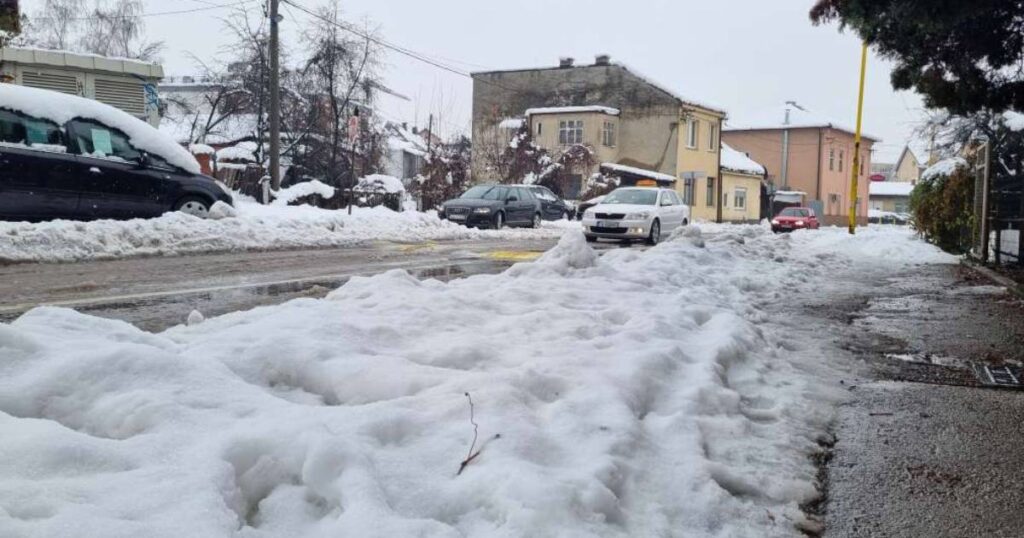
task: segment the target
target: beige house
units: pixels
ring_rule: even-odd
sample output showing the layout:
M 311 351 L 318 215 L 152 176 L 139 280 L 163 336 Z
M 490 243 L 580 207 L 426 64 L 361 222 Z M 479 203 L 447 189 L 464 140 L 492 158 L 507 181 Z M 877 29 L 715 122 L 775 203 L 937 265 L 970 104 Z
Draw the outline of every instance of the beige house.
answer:
M 610 57 L 601 55 L 591 65 L 576 65 L 574 60 L 566 58 L 556 67 L 474 73 L 473 126 L 473 176 L 475 181 L 495 180 L 488 158 L 497 153 L 491 146 L 507 143 L 509 130 L 519 118 L 527 120 L 535 143 L 556 155 L 577 144 L 587 145 L 595 156 L 591 169 L 574 171 L 580 191 L 584 191 L 587 178 L 608 166 L 603 170 L 619 171 L 627 180 L 651 179 L 663 184 L 666 176 L 675 179 L 674 187 L 690 202 L 696 186 L 711 181 L 718 190 L 721 128 L 726 113 L 718 108 L 681 96 L 624 65 L 611 62 Z M 570 188 L 564 195 L 571 198 L 580 192 Z
M 792 101 L 747 117 L 732 121 L 723 134 L 723 140 L 731 146 L 748 155 L 766 168 L 768 181 L 779 191 L 801 194 L 805 203 L 814 208 L 826 224 L 839 225 L 846 222 L 849 209 L 854 147 L 854 129 L 807 110 Z M 869 177 L 867 171 L 871 169 L 871 155 L 873 144 L 881 139 L 864 133 L 861 148 L 861 167 L 856 202 L 856 213 L 859 224 L 868 224 Z
M 924 148 L 918 144 L 908 143 L 903 150 L 895 165 L 891 181 L 915 183 L 919 181 L 923 172 L 935 161 Z

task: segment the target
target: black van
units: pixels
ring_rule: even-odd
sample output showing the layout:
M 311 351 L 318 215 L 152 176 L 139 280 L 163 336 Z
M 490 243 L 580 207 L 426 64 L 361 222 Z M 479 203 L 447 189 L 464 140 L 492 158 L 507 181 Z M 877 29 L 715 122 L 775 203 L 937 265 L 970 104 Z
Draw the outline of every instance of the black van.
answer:
M 37 221 L 61 218 L 81 220 L 142 218 L 159 216 L 169 211 L 182 211 L 204 218 L 217 201 L 232 204 L 232 197 L 213 179 L 199 173 L 194 159 L 168 137 L 140 120 L 98 102 L 48 91 L 0 84 L 0 219 Z M 141 150 L 125 130 L 146 141 L 145 146 L 165 153 Z M 60 112 L 31 115 L 25 109 Z M 60 124 L 54 117 L 71 118 Z M 106 119 L 117 126 L 109 125 L 96 117 Z

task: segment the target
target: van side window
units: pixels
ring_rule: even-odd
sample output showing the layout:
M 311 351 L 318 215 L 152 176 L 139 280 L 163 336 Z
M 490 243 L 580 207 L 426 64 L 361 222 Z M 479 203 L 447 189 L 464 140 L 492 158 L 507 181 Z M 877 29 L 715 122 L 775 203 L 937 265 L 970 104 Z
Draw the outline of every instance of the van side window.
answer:
M 92 120 L 76 119 L 69 123 L 69 133 L 74 146 L 79 154 L 91 157 L 129 163 L 138 163 L 143 153 L 131 145 L 127 136 L 122 132 Z M 147 154 L 150 166 L 170 170 L 176 169 L 169 162 L 159 156 L 152 154 Z
M 129 162 L 137 162 L 141 156 L 141 152 L 132 147 L 126 135 L 121 132 L 94 121 L 77 119 L 69 122 L 69 128 L 73 142 L 79 154 L 87 156 Z
M 52 151 L 66 151 L 63 134 L 59 126 L 55 123 L 0 109 L 0 143 L 31 146 Z

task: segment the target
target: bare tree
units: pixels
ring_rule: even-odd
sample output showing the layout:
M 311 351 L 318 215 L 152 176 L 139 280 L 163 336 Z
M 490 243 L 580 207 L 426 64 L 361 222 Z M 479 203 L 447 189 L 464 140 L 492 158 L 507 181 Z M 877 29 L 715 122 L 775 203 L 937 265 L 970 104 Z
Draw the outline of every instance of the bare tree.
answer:
M 163 47 L 163 42 L 150 42 L 145 39 L 144 6 L 141 0 L 116 0 L 109 6 L 101 0 L 97 0 L 85 26 L 85 30 L 80 40 L 80 46 L 84 51 L 105 56 L 115 56 L 150 61 L 154 61 Z
M 41 9 L 26 20 L 22 35 L 23 43 L 43 48 L 59 50 L 72 50 L 76 45 L 77 37 L 81 24 L 81 17 L 85 9 L 84 0 L 45 0 Z
M 341 18 L 337 2 L 333 0 L 317 10 L 314 22 L 308 27 L 303 36 L 310 49 L 308 59 L 303 62 L 300 71 L 302 92 L 309 103 L 308 114 L 305 119 L 305 128 L 294 131 L 306 134 L 303 152 L 296 152 L 296 160 L 311 175 L 321 178 L 329 184 L 348 187 L 355 182 L 356 163 L 352 157 L 357 154 L 363 173 L 375 168 L 381 152 L 380 130 L 372 113 L 373 100 L 380 85 L 378 73 L 380 62 L 380 51 L 370 31 L 355 28 Z M 357 114 L 361 132 L 357 148 L 349 144 L 349 123 Z

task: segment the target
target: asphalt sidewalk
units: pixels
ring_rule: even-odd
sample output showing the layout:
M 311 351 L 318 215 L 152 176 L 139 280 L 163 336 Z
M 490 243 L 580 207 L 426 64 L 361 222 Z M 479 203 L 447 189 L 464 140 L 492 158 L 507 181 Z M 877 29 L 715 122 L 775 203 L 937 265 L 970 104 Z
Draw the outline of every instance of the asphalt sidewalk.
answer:
M 827 469 L 827 497 L 823 508 L 827 537 L 892 537 L 923 538 L 1024 537 L 1024 392 L 983 388 L 972 368 L 978 364 L 1024 364 L 1024 302 L 966 267 L 952 266 L 923 266 L 879 282 L 869 294 L 836 298 L 833 334 L 854 359 L 844 380 L 851 397 L 840 409 L 835 432 L 836 442 Z

